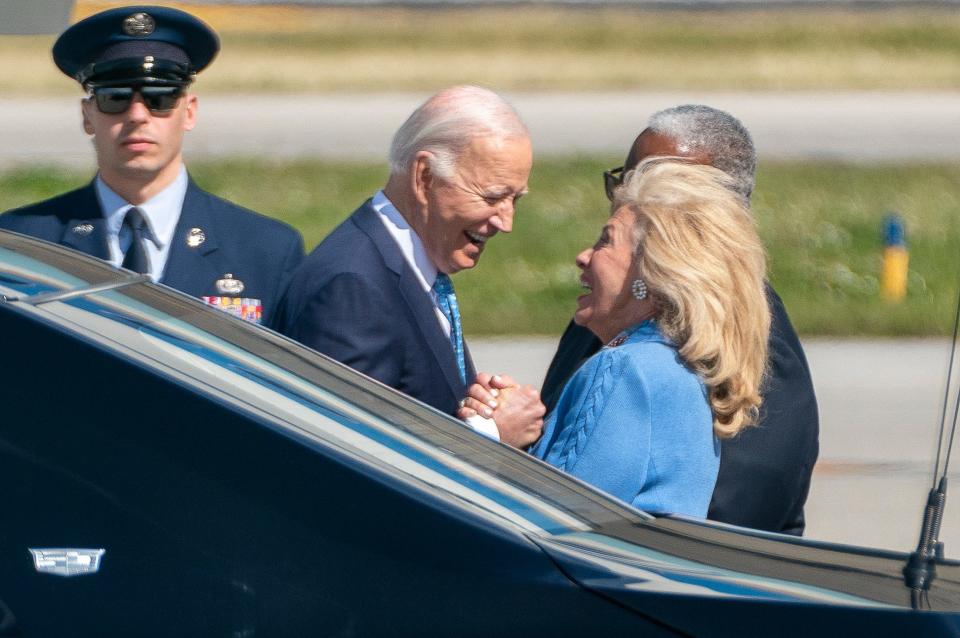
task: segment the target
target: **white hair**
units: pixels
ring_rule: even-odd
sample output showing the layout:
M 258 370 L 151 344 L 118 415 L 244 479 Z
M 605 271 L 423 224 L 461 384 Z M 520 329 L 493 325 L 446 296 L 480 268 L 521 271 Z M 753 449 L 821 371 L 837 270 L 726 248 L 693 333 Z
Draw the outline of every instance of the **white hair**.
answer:
M 503 139 L 529 136 L 528 130 L 514 109 L 501 97 L 492 91 L 477 86 L 463 85 L 444 89 L 431 97 L 414 111 L 394 135 L 390 148 L 389 159 L 392 174 L 406 174 L 409 170 L 414 157 L 420 150 L 432 153 L 431 168 L 441 178 L 451 178 L 455 171 L 457 159 L 473 138 L 483 136 L 493 136 Z
M 732 188 L 749 202 L 754 187 L 757 158 L 753 142 L 748 131 L 739 120 L 728 113 L 705 105 L 686 104 L 662 110 L 651 116 L 647 127 L 653 132 L 673 140 L 685 153 L 700 152 L 709 158 L 712 166 L 726 173 L 733 178 Z

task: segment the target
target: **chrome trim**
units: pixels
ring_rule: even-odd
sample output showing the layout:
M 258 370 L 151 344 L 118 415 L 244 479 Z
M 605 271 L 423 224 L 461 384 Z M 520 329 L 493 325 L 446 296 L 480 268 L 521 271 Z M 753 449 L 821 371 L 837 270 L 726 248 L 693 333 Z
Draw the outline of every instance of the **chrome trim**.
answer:
M 33 558 L 35 568 L 37 572 L 65 577 L 93 574 L 99 571 L 101 559 L 106 549 L 60 548 L 28 548 Z
M 130 278 L 71 290 L 47 292 L 21 298 L 17 297 L 3 297 L 6 302 L 21 302 L 36 306 L 54 301 L 62 301 L 95 293 L 118 289 L 132 285 L 151 281 L 150 276 L 146 274 L 138 274 Z

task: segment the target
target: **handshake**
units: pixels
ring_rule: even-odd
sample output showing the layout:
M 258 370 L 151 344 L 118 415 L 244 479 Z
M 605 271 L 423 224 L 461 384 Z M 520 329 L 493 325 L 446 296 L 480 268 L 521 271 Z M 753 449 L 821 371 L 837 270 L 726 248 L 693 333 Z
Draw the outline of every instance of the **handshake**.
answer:
M 468 388 L 466 397 L 461 401 L 457 416 L 476 429 L 482 431 L 492 427 L 497 433 L 501 442 L 523 450 L 536 442 L 542 434 L 543 420 L 546 410 L 538 391 L 531 385 L 520 386 L 508 375 L 489 375 L 485 373 L 478 373 L 474 383 Z M 473 425 L 479 417 L 480 421 L 476 426 Z

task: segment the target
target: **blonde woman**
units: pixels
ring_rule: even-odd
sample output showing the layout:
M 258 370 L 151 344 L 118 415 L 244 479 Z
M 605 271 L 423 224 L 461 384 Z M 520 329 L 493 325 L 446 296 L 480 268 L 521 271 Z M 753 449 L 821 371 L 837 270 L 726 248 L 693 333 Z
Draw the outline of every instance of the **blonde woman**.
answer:
M 759 391 L 765 362 L 770 320 L 764 291 L 765 256 L 745 202 L 730 189 L 730 177 L 715 168 L 659 159 L 642 163 L 618 189 L 612 213 L 597 243 L 576 257 L 585 293 L 579 297 L 575 320 L 608 344 L 574 373 L 545 424 L 543 437 L 531 448 L 530 453 L 646 511 L 706 516 L 719 466 L 719 438 L 730 437 L 754 422 L 761 402 Z

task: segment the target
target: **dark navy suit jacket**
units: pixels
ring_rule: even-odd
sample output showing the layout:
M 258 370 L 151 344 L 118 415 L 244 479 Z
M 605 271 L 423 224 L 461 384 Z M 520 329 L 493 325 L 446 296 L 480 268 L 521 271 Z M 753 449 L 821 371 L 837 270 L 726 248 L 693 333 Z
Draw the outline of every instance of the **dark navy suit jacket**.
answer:
M 286 224 L 245 209 L 204 191 L 190 180 L 164 272 L 160 282 L 195 297 L 225 295 L 216 289 L 216 281 L 228 273 L 244 284 L 243 292 L 231 295 L 261 299 L 263 306 L 262 323 L 272 327 L 277 304 L 290 277 L 304 255 L 303 242 L 299 232 Z M 103 259 L 109 259 L 105 222 L 93 182 L 86 186 L 42 202 L 0 214 L 0 227 L 70 247 Z M 204 241 L 194 248 L 185 240 L 194 227 L 203 230 Z
M 280 308 L 278 331 L 361 372 L 449 414 L 454 414 L 466 390 L 460 379 L 454 351 L 436 316 L 433 302 L 371 204 L 368 200 L 314 249 L 294 275 Z M 467 381 L 472 382 L 475 371 L 467 351 Z
M 756 529 L 802 535 L 805 525 L 803 508 L 808 494 L 811 474 L 819 452 L 819 426 L 817 405 L 808 365 L 802 348 L 781 300 L 772 287 L 766 286 L 772 321 L 768 347 L 768 375 L 762 390 L 763 402 L 758 425 L 744 430 L 735 438 L 722 441 L 719 475 L 708 512 L 709 519 Z M 571 322 L 563 335 L 546 377 L 541 397 L 550 412 L 556 403 L 567 380 L 583 361 L 599 350 L 601 343 L 591 332 Z

